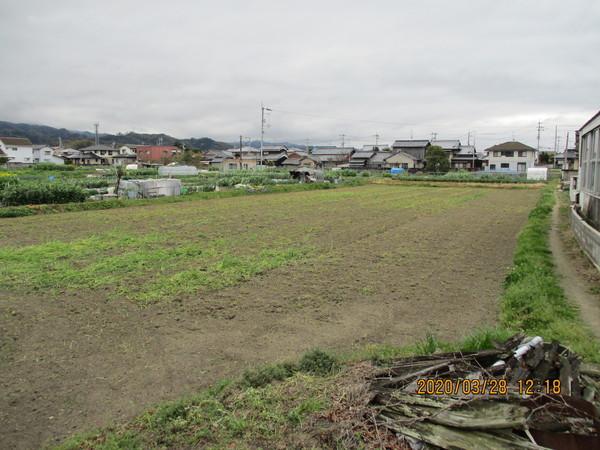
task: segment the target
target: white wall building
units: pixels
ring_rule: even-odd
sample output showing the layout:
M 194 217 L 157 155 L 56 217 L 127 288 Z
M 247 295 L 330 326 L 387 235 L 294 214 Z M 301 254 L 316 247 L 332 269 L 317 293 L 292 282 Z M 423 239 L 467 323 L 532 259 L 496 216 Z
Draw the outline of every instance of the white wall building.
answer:
M 33 145 L 30 140 L 26 138 L 10 137 L 0 137 L 0 149 L 8 158 L 8 164 L 34 164 Z
M 43 163 L 64 164 L 64 159 L 54 155 L 54 151 L 51 147 L 43 145 L 34 145 L 32 153 L 33 157 L 33 163 Z
M 536 149 L 533 148 L 517 141 L 511 141 L 496 145 L 485 150 L 486 156 L 484 159 L 485 171 L 502 172 L 507 172 L 526 173 L 528 168 L 534 168 L 536 159 Z

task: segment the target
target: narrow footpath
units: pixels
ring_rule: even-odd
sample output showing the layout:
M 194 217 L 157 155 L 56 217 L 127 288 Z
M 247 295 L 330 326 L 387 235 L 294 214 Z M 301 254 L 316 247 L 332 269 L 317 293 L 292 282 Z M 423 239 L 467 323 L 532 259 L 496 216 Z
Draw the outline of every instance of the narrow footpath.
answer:
M 590 281 L 581 276 L 577 270 L 577 264 L 574 264 L 573 257 L 566 252 L 565 243 L 561 237 L 560 228 L 560 200 L 557 194 L 552 216 L 552 224 L 550 236 L 550 247 L 553 254 L 557 272 L 559 276 L 561 285 L 568 300 L 579 307 L 582 320 L 588 325 L 595 336 L 600 340 L 600 302 L 597 295 L 592 294 Z

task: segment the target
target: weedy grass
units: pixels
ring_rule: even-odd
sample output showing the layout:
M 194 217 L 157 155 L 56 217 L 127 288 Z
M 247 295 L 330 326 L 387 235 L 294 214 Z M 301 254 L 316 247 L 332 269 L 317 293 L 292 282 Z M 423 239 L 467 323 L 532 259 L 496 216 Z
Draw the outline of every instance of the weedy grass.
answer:
M 549 245 L 549 233 L 551 225 L 551 216 L 555 201 L 554 191 L 556 187 L 556 183 L 551 183 L 542 190 L 541 196 L 536 206 L 529 215 L 529 220 L 518 237 L 513 266 L 505 281 L 505 289 L 502 301 L 501 321 L 504 326 L 511 329 L 521 330 L 532 335 L 539 335 L 547 339 L 556 339 L 568 345 L 575 351 L 590 361 L 600 362 L 600 346 L 583 322 L 576 307 L 567 300 L 558 279 Z
M 137 208 L 129 214 L 94 212 L 80 213 L 77 219 L 79 226 L 62 236 L 59 231 L 71 226 L 70 218 L 65 216 L 42 217 L 27 220 L 27 230 L 20 224 L 3 228 L 4 244 L 0 249 L 0 284 L 14 291 L 45 291 L 49 297 L 68 291 L 101 293 L 102 297 L 125 297 L 142 305 L 236 285 L 266 271 L 305 260 L 328 250 L 320 240 L 326 232 L 337 238 L 327 217 L 335 218 L 336 209 L 359 208 L 365 211 L 363 220 L 368 221 L 373 214 L 397 214 L 399 210 L 418 208 L 422 211 L 439 211 L 459 206 L 485 195 L 485 191 L 474 189 L 457 189 L 449 193 L 418 187 L 392 187 L 366 186 L 360 189 L 320 190 L 291 197 L 276 196 L 238 201 L 221 200 L 209 203 L 188 204 L 185 209 L 166 204 L 153 208 Z M 305 220 L 289 221 L 299 208 L 316 215 L 309 230 Z M 15 232 L 6 232 L 12 226 Z
M 307 442 L 311 440 L 299 432 L 309 416 L 327 408 L 334 377 L 320 377 L 296 371 L 277 383 L 269 382 L 256 387 L 239 382 L 222 381 L 211 388 L 189 397 L 156 406 L 128 423 L 72 437 L 54 448 L 58 450 L 91 449 L 100 449 L 197 448 L 269 448 L 280 447 L 283 442 L 296 448 L 310 446 Z

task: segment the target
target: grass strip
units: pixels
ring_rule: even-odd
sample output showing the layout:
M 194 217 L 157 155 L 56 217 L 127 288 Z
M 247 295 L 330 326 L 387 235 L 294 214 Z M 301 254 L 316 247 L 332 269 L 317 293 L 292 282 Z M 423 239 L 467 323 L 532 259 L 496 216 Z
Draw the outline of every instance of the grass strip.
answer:
M 530 335 L 539 335 L 548 340 L 555 339 L 569 346 L 576 352 L 589 361 L 600 362 L 600 346 L 582 320 L 576 307 L 567 300 L 556 273 L 549 244 L 552 211 L 555 203 L 556 183 L 551 183 L 542 190 L 541 196 L 535 208 L 530 212 L 528 221 L 518 237 L 513 266 L 505 282 L 505 288 L 501 308 L 501 320 L 504 327 L 523 331 Z

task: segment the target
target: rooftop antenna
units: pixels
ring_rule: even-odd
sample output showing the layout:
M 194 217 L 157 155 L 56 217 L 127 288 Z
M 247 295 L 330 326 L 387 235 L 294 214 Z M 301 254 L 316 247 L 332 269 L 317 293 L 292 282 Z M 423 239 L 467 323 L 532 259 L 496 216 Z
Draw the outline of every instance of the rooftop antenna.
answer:
M 99 127 L 99 123 L 94 123 L 95 131 L 95 144 L 96 146 L 99 145 L 99 136 L 98 131 Z

